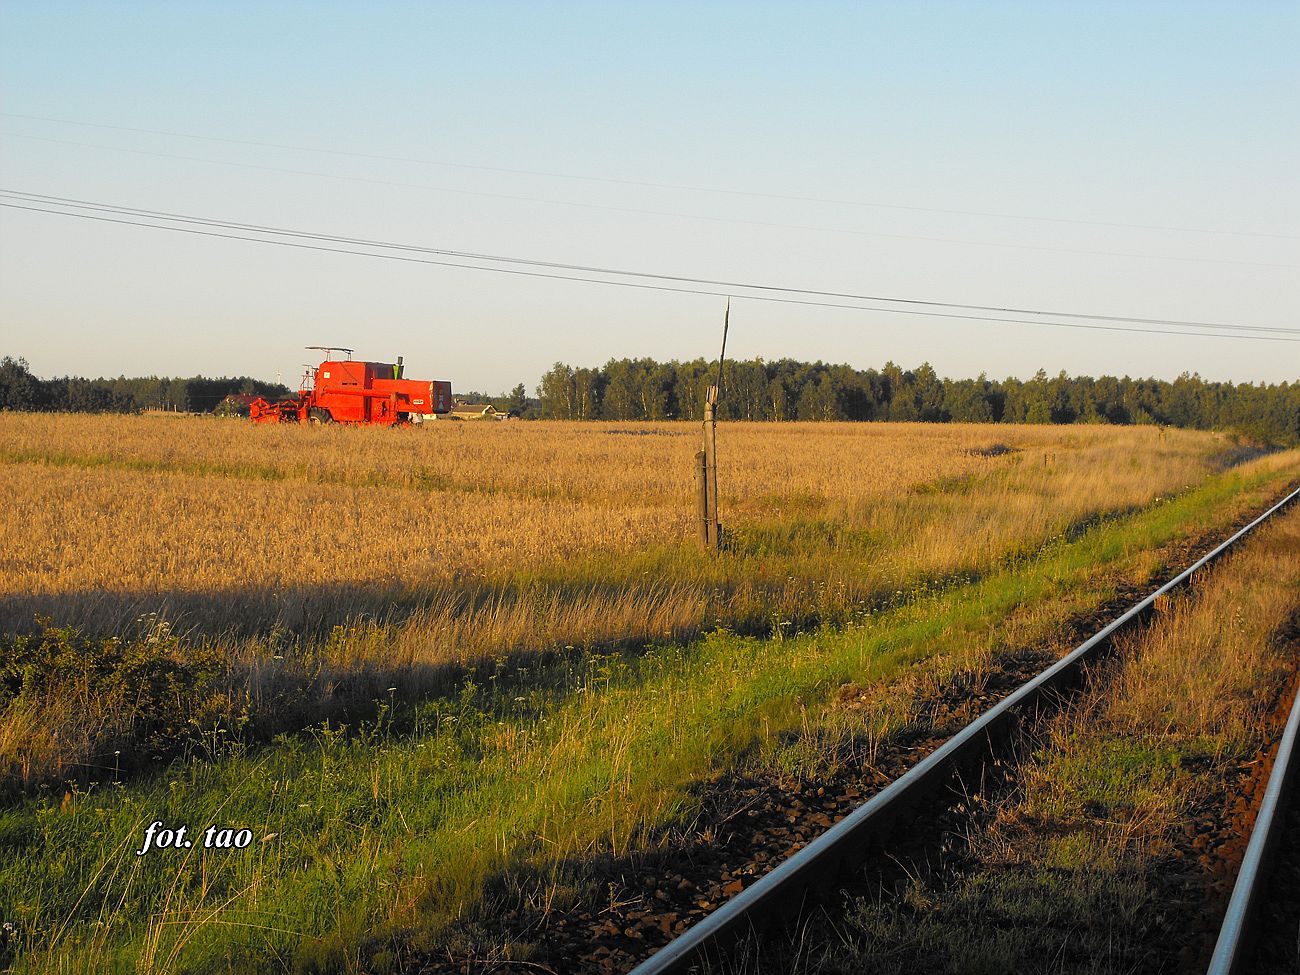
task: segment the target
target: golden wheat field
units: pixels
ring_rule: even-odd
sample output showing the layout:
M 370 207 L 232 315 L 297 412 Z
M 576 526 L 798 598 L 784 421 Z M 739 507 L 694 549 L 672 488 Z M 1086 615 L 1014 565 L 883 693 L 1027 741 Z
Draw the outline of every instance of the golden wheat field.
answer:
M 406 654 L 448 656 L 503 651 L 537 644 L 684 635 L 710 623 L 800 611 L 831 617 L 900 586 L 979 568 L 1100 515 L 1123 511 L 1187 488 L 1230 462 L 1231 443 L 1215 434 L 1151 428 L 874 424 L 724 424 L 719 431 L 721 513 L 732 540 L 720 559 L 701 559 L 692 544 L 692 459 L 700 434 L 694 423 L 435 423 L 411 430 L 269 427 L 207 417 L 0 415 L 0 484 L 8 505 L 0 532 L 0 606 L 5 630 L 23 629 L 39 614 L 92 630 L 113 633 L 144 613 L 161 612 L 179 626 L 246 637 L 273 627 L 312 634 L 361 615 L 403 623 Z

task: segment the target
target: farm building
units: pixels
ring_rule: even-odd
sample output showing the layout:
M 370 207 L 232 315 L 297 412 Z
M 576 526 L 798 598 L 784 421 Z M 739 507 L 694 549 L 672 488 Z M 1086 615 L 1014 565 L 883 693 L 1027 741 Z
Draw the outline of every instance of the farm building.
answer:
M 456 401 L 453 406 L 451 413 L 452 417 L 463 420 L 480 419 L 500 419 L 505 415 L 498 412 L 496 408 L 490 403 L 468 403 Z

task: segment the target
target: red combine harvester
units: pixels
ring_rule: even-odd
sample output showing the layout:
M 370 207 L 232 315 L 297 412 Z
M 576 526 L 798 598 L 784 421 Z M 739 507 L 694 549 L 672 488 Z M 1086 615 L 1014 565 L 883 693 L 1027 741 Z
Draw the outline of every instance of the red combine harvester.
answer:
M 450 413 L 453 404 L 451 382 L 404 379 L 402 358 L 398 357 L 396 364 L 350 360 L 352 350 L 332 347 L 308 347 L 326 353 L 325 360 L 315 367 L 308 366 L 298 396 L 274 404 L 260 397 L 250 404 L 250 418 L 257 423 L 332 423 L 391 426 L 421 422 L 425 415 Z M 347 360 L 332 360 L 329 354 L 336 351 L 348 355 Z

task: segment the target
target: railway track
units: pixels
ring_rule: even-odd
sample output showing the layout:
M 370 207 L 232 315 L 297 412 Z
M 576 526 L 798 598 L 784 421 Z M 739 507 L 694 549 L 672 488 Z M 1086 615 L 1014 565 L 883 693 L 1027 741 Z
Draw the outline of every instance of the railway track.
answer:
M 1260 933 L 1262 906 L 1270 876 L 1273 859 L 1286 825 L 1288 807 L 1295 802 L 1295 785 L 1300 756 L 1300 689 L 1298 689 L 1282 736 L 1280 740 L 1263 799 L 1259 806 L 1250 838 L 1208 969 L 1209 975 L 1238 975 L 1260 971 L 1251 960 L 1252 949 Z
M 841 887 L 899 823 L 942 790 L 961 782 L 963 774 L 989 760 L 1016 729 L 1081 681 L 1085 666 L 1101 657 L 1115 636 L 1144 622 L 1170 594 L 1183 588 L 1270 519 L 1300 499 L 1299 487 L 1158 589 L 1136 603 L 1065 656 L 1041 672 L 947 740 L 898 779 L 786 860 L 637 966 L 630 975 L 677 975 L 705 962 L 720 960 L 739 940 L 759 938 L 766 928 L 797 913 L 805 899 L 817 891 Z M 1279 833 L 1285 788 L 1293 781 L 1300 728 L 1300 699 L 1298 695 L 1246 856 L 1217 947 L 1211 972 L 1221 975 L 1243 971 L 1269 852 Z

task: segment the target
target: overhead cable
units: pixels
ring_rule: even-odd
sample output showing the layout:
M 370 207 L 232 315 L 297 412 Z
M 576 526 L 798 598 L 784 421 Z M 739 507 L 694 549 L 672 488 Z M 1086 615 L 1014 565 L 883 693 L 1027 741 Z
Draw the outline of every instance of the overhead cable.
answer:
M 199 229 L 189 226 L 171 226 L 97 214 L 45 208 L 0 201 L 0 207 L 6 208 L 213 238 L 230 239 L 267 245 L 409 263 L 634 289 L 722 297 L 730 296 L 764 302 L 849 309 L 861 311 L 1007 324 L 1110 331 L 1154 335 L 1176 335 L 1197 337 L 1286 342 L 1300 342 L 1300 338 L 1291 338 L 1280 335 L 1240 334 L 1224 331 L 1193 332 L 1168 329 L 1058 321 L 1043 319 L 1028 320 L 960 314 L 954 312 L 873 306 L 797 298 L 782 298 L 772 294 L 736 295 L 730 291 L 705 290 L 526 270 L 518 268 L 489 266 L 442 261 L 396 254 L 325 246 L 293 240 L 268 239 Z
M 743 290 L 857 301 L 885 302 L 916 306 L 1032 316 L 1059 317 L 1134 324 L 1286 334 L 1300 334 L 1300 329 L 1280 327 L 1085 313 L 1075 311 L 996 306 L 809 289 L 566 263 L 414 245 L 239 222 L 0 188 L 0 197 L 65 207 L 264 234 L 450 257 L 462 260 L 509 264 L 585 273 L 727 288 L 727 293 Z

